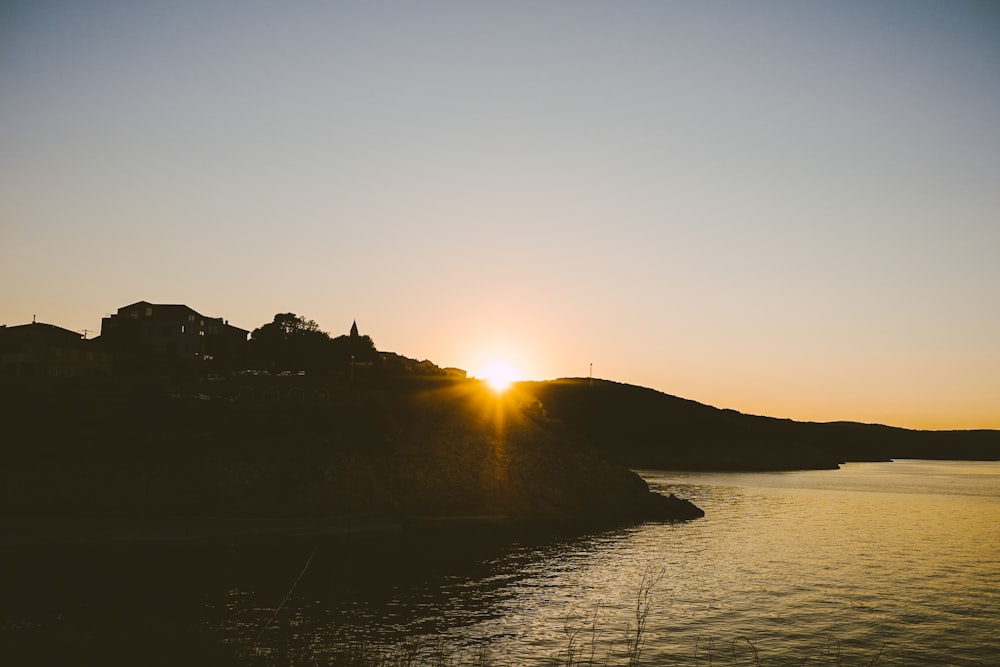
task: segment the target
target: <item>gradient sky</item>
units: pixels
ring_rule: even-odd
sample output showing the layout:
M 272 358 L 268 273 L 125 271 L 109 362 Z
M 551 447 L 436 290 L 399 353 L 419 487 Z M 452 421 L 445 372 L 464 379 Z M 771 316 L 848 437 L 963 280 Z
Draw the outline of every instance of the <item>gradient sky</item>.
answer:
M 0 323 L 48 322 L 76 330 L 99 329 L 102 316 L 136 300 L 183 304 L 251 330 L 285 310 L 304 315 L 334 334 L 346 333 L 354 318 L 379 348 L 476 372 L 492 356 L 506 356 L 530 378 L 596 375 L 750 413 L 809 420 L 857 420 L 923 428 L 1000 428 L 1000 3 L 990 2 L 321 2 L 54 2 L 30 0 L 0 3 Z

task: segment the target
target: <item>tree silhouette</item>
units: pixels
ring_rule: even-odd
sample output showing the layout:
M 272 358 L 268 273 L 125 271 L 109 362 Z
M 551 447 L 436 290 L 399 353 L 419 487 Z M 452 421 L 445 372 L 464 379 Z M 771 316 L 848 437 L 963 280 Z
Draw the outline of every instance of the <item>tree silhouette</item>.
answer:
M 322 334 L 328 337 L 328 334 L 320 330 L 318 325 L 315 321 L 306 319 L 293 313 L 280 313 L 275 315 L 273 321 L 257 330 L 258 331 L 269 328 L 279 331 L 287 339 L 299 335 L 317 332 Z
M 288 371 L 305 371 L 309 373 L 347 372 L 351 364 L 370 364 L 378 361 L 378 353 L 370 336 L 364 335 L 342 335 L 332 339 L 327 332 L 321 330 L 315 321 L 306 319 L 293 313 L 280 313 L 275 315 L 273 321 L 253 330 L 250 339 L 250 357 L 257 368 L 273 372 Z
M 320 329 L 315 321 L 306 319 L 293 313 L 280 313 L 275 315 L 273 321 L 256 329 L 251 333 L 250 344 L 251 357 L 258 367 L 272 371 L 297 371 L 302 370 L 312 372 L 329 370 L 332 361 L 329 348 L 330 338 L 328 334 Z
M 337 360 L 349 363 L 352 359 L 356 362 L 375 362 L 378 358 L 378 353 L 374 343 L 370 336 L 366 335 L 353 336 L 343 335 L 332 339 L 333 354 Z

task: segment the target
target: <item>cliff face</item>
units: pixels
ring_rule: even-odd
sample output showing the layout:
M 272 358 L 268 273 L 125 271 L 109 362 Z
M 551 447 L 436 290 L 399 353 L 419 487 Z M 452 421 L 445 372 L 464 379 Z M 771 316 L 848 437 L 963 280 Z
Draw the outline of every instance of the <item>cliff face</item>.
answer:
M 0 471 L 0 512 L 7 515 L 221 516 L 252 517 L 364 515 L 402 520 L 431 516 L 498 516 L 529 520 L 620 522 L 647 519 L 686 519 L 702 515 L 692 504 L 651 494 L 643 480 L 622 467 L 607 462 L 588 447 L 561 437 L 536 400 L 516 395 L 496 397 L 476 382 L 463 380 L 391 388 L 384 404 L 313 407 L 274 406 L 245 409 L 227 402 L 180 399 L 135 391 L 39 393 L 5 397 L 14 409 L 4 453 L 10 464 Z

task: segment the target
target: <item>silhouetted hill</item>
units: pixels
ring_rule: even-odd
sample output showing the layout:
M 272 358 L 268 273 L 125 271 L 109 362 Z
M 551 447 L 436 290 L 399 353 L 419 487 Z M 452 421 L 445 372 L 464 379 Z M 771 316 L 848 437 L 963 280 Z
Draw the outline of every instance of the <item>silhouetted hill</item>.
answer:
M 920 431 L 850 422 L 812 423 L 743 414 L 732 410 L 716 408 L 646 388 L 608 381 L 575 378 L 544 382 L 522 382 L 519 389 L 537 396 L 550 417 L 561 422 L 568 432 L 587 441 L 610 460 L 632 467 L 716 470 L 775 470 L 833 468 L 844 461 L 864 461 L 908 458 L 1000 460 L 1000 431 Z
M 442 377 L 398 377 L 382 386 L 376 402 L 372 388 L 346 390 L 334 401 L 318 405 L 281 403 L 267 404 L 211 399 L 205 394 L 184 395 L 153 385 L 130 384 L 22 386 L 0 392 L 0 401 L 9 409 L 2 448 L 5 465 L 0 471 L 0 513 L 7 516 L 248 517 L 364 517 L 406 524 L 431 518 L 504 517 L 515 521 L 618 522 L 700 516 L 701 512 L 688 502 L 652 494 L 639 476 L 600 457 L 588 447 L 559 435 L 535 402 L 493 395 L 479 381 Z M 358 391 L 365 401 L 352 401 L 351 391 Z

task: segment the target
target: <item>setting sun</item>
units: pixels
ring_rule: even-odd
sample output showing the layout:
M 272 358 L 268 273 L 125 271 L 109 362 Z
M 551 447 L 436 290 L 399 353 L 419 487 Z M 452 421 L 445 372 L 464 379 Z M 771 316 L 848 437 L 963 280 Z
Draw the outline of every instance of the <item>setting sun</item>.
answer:
M 478 376 L 486 382 L 494 392 L 501 393 L 507 390 L 511 384 L 521 379 L 521 373 L 515 366 L 506 360 L 496 359 L 488 363 L 479 371 Z

